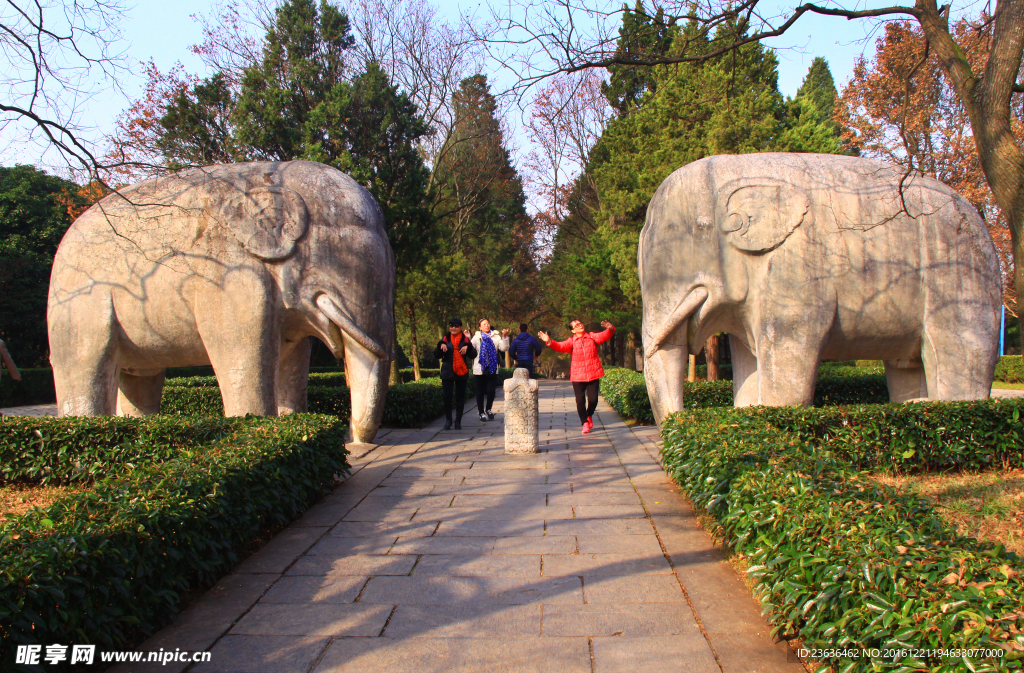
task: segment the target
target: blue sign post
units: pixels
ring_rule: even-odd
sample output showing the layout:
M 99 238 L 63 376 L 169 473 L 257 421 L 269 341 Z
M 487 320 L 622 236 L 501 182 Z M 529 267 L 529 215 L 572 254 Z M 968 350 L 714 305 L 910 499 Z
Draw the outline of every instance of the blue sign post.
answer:
M 1001 319 L 1000 323 L 999 346 L 999 354 L 1001 357 L 1004 353 L 1005 327 L 1005 316 L 1006 310 L 1004 304 L 1001 308 Z

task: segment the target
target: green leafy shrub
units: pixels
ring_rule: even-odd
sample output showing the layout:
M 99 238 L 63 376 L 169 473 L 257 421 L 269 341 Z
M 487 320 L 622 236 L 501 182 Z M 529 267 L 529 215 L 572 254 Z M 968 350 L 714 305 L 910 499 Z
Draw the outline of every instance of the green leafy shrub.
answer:
M 1024 399 L 996 399 L 968 402 L 936 402 L 872 405 L 853 407 L 828 407 L 817 409 L 787 407 L 759 409 L 758 418 L 772 426 L 781 428 L 804 441 L 823 447 L 856 468 L 905 472 L 975 471 L 999 467 L 1005 469 L 1024 467 L 1024 420 L 1020 417 L 1024 409 Z
M 246 423 L 243 418 L 167 418 L 79 417 L 64 419 L 19 417 L 9 417 L 0 422 L 0 486 L 13 482 L 63 485 L 86 482 L 109 477 L 173 458 L 183 451 L 192 451 L 203 445 L 235 432 Z
M 996 365 L 994 378 L 998 381 L 1013 383 L 1024 383 L 1024 358 L 1019 355 L 1014 356 L 1002 356 Z
M 622 418 L 648 424 L 654 423 L 653 415 L 643 374 L 622 368 L 607 368 L 600 384 L 600 393 L 610 405 Z
M 876 404 L 888 402 L 889 396 L 884 375 L 874 374 L 849 375 L 846 371 L 837 376 L 828 375 L 819 377 L 816 385 L 814 402 L 815 406 L 843 404 Z M 601 384 L 601 393 L 612 407 L 624 418 L 643 423 L 653 423 L 654 419 L 643 374 L 620 368 L 608 368 Z M 733 382 L 728 380 L 688 382 L 684 383 L 684 403 L 687 409 L 733 406 Z
M 733 376 L 732 367 L 731 363 L 719 364 L 719 380 L 732 380 Z M 697 378 L 706 380 L 707 376 L 707 365 L 695 365 L 695 373 Z
M 389 427 L 413 427 L 429 422 L 443 414 L 443 404 L 440 378 L 424 378 L 419 381 L 389 387 L 385 403 L 382 425 Z M 205 380 L 197 385 L 165 385 L 161 403 L 161 414 L 187 416 L 223 416 L 223 400 L 214 380 L 210 386 Z M 311 413 L 328 414 L 347 420 L 351 415 L 351 394 L 349 388 L 337 384 L 336 379 L 332 385 L 310 385 L 307 392 L 308 408 Z M 466 395 L 475 395 L 474 380 L 470 375 Z
M 801 638 L 808 649 L 847 650 L 858 654 L 823 658 L 839 671 L 927 670 L 932 671 L 1020 669 L 1024 652 L 1024 590 L 1020 575 L 1024 568 L 1017 558 L 999 546 L 960 536 L 921 499 L 899 494 L 870 480 L 867 474 L 839 457 L 844 450 L 828 432 L 813 442 L 777 423 L 779 409 L 706 409 L 676 413 L 664 422 L 662 460 L 665 468 L 696 504 L 715 519 L 728 545 L 747 558 L 759 598 L 770 613 L 774 634 Z M 986 402 L 960 404 L 951 414 L 928 415 L 923 408 L 914 421 L 935 434 L 954 412 L 985 416 L 993 410 L 1018 429 L 1020 404 Z M 1005 658 L 971 661 L 886 653 L 886 650 L 1008 649 Z M 808 419 L 834 410 L 803 409 L 798 427 L 813 427 Z M 871 410 L 845 410 L 850 414 L 871 414 Z M 860 656 L 863 651 L 877 648 L 877 655 Z M 884 462 L 885 454 L 869 454 Z
M 327 416 L 296 415 L 285 418 L 240 418 L 232 432 L 201 446 L 179 450 L 176 457 L 98 482 L 91 490 L 60 498 L 49 507 L 7 520 L 0 527 L 0 656 L 5 669 L 13 663 L 13 651 L 17 643 L 92 642 L 106 649 L 128 649 L 172 619 L 183 593 L 207 586 L 235 566 L 240 558 L 267 530 L 293 521 L 334 484 L 334 476 L 347 471 L 343 421 Z M 33 419 L 46 434 L 65 419 Z M 163 427 L 167 420 L 150 416 L 137 422 Z M 0 422 L 0 434 L 9 426 Z
M 32 405 L 53 403 L 56 399 L 52 372 L 51 368 L 26 368 L 18 370 L 22 381 L 15 381 L 5 369 L 0 374 L 0 407 Z

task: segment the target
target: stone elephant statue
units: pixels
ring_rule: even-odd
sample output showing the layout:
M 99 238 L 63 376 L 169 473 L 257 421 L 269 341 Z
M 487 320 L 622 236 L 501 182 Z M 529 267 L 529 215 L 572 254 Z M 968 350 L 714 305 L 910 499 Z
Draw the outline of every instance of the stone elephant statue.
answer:
M 395 264 L 380 206 L 366 190 L 337 169 L 313 162 L 299 161 L 283 163 L 241 163 L 188 170 L 142 182 L 105 197 L 73 222 L 55 254 L 46 313 L 59 416 L 158 413 L 166 367 L 211 364 L 217 376 L 227 415 L 274 415 L 305 411 L 311 337 L 321 339 L 336 357 L 343 357 L 352 400 L 351 432 L 355 442 L 371 442 L 382 419 L 392 349 Z
M 1001 279 L 996 253 L 987 229 L 974 208 L 950 188 L 934 180 L 917 177 L 903 181 L 904 170 L 891 164 L 846 156 L 772 153 L 713 156 L 681 167 L 662 183 L 649 205 L 638 248 L 638 266 L 643 299 L 644 374 L 657 421 L 682 408 L 687 357 L 715 333 L 728 332 L 733 365 L 735 405 L 811 405 L 818 366 L 822 359 L 883 359 L 892 401 L 987 399 L 997 356 Z

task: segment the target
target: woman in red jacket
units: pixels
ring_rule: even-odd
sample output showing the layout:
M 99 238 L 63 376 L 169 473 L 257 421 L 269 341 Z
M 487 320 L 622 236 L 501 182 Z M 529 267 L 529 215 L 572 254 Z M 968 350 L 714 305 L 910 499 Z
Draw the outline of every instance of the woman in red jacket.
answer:
M 616 328 L 608 321 L 603 319 L 601 326 L 605 328 L 602 332 L 586 333 L 582 321 L 574 320 L 569 324 L 573 335 L 570 339 L 560 342 L 551 340 L 546 332 L 540 331 L 537 336 L 556 352 L 568 352 L 572 353 L 571 360 L 570 377 L 575 395 L 578 413 L 582 424 L 582 433 L 589 433 L 593 426 L 592 417 L 597 406 L 600 378 L 605 374 L 598 355 L 597 346 L 613 337 Z

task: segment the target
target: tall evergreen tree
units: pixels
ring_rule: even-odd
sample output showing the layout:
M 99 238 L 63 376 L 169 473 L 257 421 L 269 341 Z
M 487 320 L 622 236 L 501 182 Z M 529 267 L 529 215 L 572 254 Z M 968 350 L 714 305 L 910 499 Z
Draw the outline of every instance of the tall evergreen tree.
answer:
M 785 129 L 779 143 L 779 149 L 783 151 L 827 153 L 842 153 L 841 126 L 833 120 L 833 113 L 838 95 L 827 61 L 822 57 L 816 57 L 813 62 L 796 96 L 786 102 Z
M 306 138 L 315 131 L 311 117 L 316 109 L 340 93 L 336 90 L 346 83 L 348 51 L 354 46 L 347 15 L 325 0 L 290 0 L 277 8 L 275 20 L 265 36 L 262 61 L 244 70 L 235 115 L 237 127 L 235 133 L 240 144 L 249 148 L 252 159 L 289 160 L 303 155 Z
M 644 7 L 642 0 L 637 0 L 633 10 L 623 5 L 623 23 L 620 28 L 615 55 L 619 57 L 640 59 L 664 55 L 670 48 L 675 30 L 674 20 L 666 22 L 662 8 L 657 7 L 652 17 Z M 623 65 L 612 65 L 607 68 L 610 76 L 609 82 L 602 85 L 602 92 L 621 117 L 639 107 L 645 95 L 657 90 L 657 80 L 651 68 Z
M 168 104 L 159 122 L 162 130 L 155 144 L 167 161 L 168 167 L 172 170 L 193 166 L 202 166 L 244 160 L 246 155 L 234 139 L 234 124 L 232 117 L 236 105 L 235 95 L 222 73 L 217 73 L 187 88 L 181 89 Z
M 487 286 L 487 291 L 476 293 L 471 307 L 475 314 L 488 316 L 495 320 L 512 320 L 531 311 L 536 297 L 526 284 L 534 270 L 532 228 L 524 206 L 526 200 L 521 178 L 512 164 L 499 118 L 498 106 L 485 76 L 479 74 L 463 80 L 452 101 L 454 114 L 458 121 L 450 139 L 444 162 L 435 169 L 441 197 L 435 210 L 448 230 L 453 251 L 462 251 L 469 264 L 470 278 L 475 287 Z
M 48 366 L 48 344 L 46 314 L 49 280 L 53 258 L 60 241 L 72 221 L 71 212 L 80 201 L 78 185 L 51 175 L 26 164 L 10 168 L 0 167 L 0 338 L 7 342 L 11 354 L 21 366 Z

